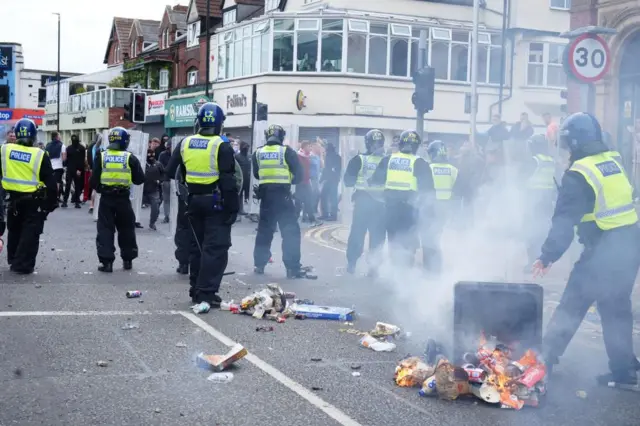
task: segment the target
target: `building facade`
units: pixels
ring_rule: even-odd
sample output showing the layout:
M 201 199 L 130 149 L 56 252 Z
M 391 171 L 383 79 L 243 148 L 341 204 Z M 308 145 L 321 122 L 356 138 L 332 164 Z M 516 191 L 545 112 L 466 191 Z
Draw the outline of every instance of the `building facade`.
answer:
M 471 130 L 469 125 L 472 13 L 472 0 L 396 0 L 392 2 L 373 2 L 365 0 L 308 0 L 266 1 L 261 15 L 238 22 L 241 0 L 226 0 L 222 5 L 223 25 L 211 39 L 211 76 L 214 99 L 229 111 L 224 127 L 232 133 L 247 134 L 251 125 L 253 102 L 268 103 L 269 121 L 296 126 L 299 140 L 320 138 L 335 141 L 351 136 L 360 136 L 372 128 L 381 128 L 389 138 L 405 129 L 415 127 L 415 112 L 411 99 L 414 88 L 410 75 L 418 66 L 418 41 L 421 29 L 427 31 L 427 63 L 436 69 L 435 110 L 426 115 L 425 130 L 430 139 L 466 138 Z M 558 36 L 569 28 L 569 9 L 567 4 L 551 0 L 543 6 L 526 2 L 488 0 L 481 10 L 478 57 L 478 127 L 481 131 L 489 127 L 492 115 L 501 113 L 503 120 L 513 124 L 524 111 L 542 131 L 542 115 L 547 112 L 560 117 L 563 101 L 560 94 L 566 87 L 566 77 L 562 64 L 562 55 L 566 41 Z

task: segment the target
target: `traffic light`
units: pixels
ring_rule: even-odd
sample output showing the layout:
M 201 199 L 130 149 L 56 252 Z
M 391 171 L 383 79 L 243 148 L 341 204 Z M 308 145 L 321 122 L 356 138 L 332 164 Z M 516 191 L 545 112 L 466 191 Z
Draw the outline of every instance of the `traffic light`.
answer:
M 124 114 L 123 118 L 124 120 L 132 122 L 133 116 L 132 112 L 133 112 L 134 93 L 131 93 L 129 103 L 125 104 L 124 107 Z
M 415 91 L 412 96 L 412 102 L 417 111 L 425 113 L 433 110 L 434 106 L 435 78 L 435 69 L 431 67 L 427 66 L 413 72 L 413 80 L 415 87 Z
M 144 123 L 146 118 L 146 94 L 141 92 L 134 94 L 133 113 L 133 123 Z
M 268 119 L 268 105 L 266 104 L 261 103 L 257 103 L 256 120 L 257 121 L 267 121 Z

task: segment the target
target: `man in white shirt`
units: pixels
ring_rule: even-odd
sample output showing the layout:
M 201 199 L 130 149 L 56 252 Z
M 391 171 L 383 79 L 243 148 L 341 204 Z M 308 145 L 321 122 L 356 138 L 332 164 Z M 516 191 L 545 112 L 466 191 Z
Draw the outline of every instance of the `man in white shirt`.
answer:
M 63 190 L 62 177 L 64 173 L 64 163 L 66 160 L 66 148 L 60 139 L 60 136 L 58 132 L 52 132 L 52 139 L 45 148 L 50 158 L 58 188 L 58 198 L 62 197 Z

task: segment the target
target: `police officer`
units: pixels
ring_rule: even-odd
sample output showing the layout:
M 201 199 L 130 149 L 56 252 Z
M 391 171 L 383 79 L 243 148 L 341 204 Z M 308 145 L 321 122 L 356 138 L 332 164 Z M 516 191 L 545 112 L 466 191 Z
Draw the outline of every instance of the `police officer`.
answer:
M 458 169 L 450 164 L 446 146 L 441 140 L 435 140 L 428 145 L 427 152 L 431 161 L 430 165 L 435 191 L 435 203 L 425 206 L 425 210 L 422 216 L 428 216 L 431 220 L 426 220 L 421 227 L 423 259 L 423 267 L 430 272 L 440 273 L 442 265 L 442 259 L 440 245 L 441 236 L 452 209 L 452 200 L 457 189 L 456 185 L 458 174 Z
M 192 248 L 195 243 L 194 237 L 187 214 L 188 200 L 188 191 L 181 168 L 178 167 L 175 175 L 178 203 L 176 221 L 176 228 L 174 238 L 174 242 L 176 247 L 175 252 L 175 257 L 179 264 L 176 270 L 177 273 L 184 275 L 189 274 L 189 259 Z M 198 250 L 196 246 L 192 249 Z
M 109 144 L 105 151 L 96 152 L 90 184 L 101 195 L 98 210 L 97 233 L 96 242 L 98 259 L 101 264 L 98 268 L 100 272 L 113 273 L 113 263 L 115 259 L 115 249 L 114 238 L 117 230 L 119 247 L 124 269 L 128 270 L 132 269 L 132 261 L 138 257 L 138 249 L 135 232 L 135 215 L 130 202 L 130 191 L 132 185 L 139 185 L 144 183 L 144 172 L 138 158 L 126 150 L 130 141 L 130 133 L 122 127 L 114 127 L 109 132 Z
M 365 235 L 369 232 L 369 254 L 375 258 L 380 254 L 375 251 L 383 246 L 386 235 L 383 192 L 384 188 L 382 185 L 369 185 L 368 181 L 375 171 L 383 157 L 385 138 L 381 130 L 373 129 L 366 133 L 364 141 L 366 152 L 353 157 L 347 166 L 344 177 L 344 183 L 346 187 L 354 187 L 355 191 L 352 197 L 354 204 L 353 217 L 348 242 L 346 255 L 347 259 L 347 272 L 353 274 L 355 270 L 357 261 L 363 253 Z M 375 259 L 369 259 L 370 269 L 370 274 L 375 274 Z
M 282 235 L 282 256 L 288 278 L 307 278 L 307 273 L 301 266 L 301 234 L 290 186 L 299 183 L 303 176 L 303 171 L 296 152 L 289 147 L 283 145 L 285 130 L 280 125 L 270 125 L 265 132 L 266 144 L 258 149 L 252 157 L 252 166 L 254 178 L 259 179 L 258 196 L 260 203 L 259 221 L 254 250 L 254 270 L 256 274 L 263 274 L 265 267 L 271 257 L 271 244 L 277 225 Z
M 7 250 L 8 262 L 12 271 L 21 274 L 30 274 L 34 271 L 36 259 L 39 247 L 39 236 L 43 232 L 44 222 L 47 215 L 58 207 L 57 192 L 57 183 L 50 160 L 44 151 L 34 146 L 37 140 L 37 129 L 35 123 L 29 119 L 21 119 L 15 124 L 16 142 L 2 145 L 0 156 L 0 166 L 2 173 L 2 187 L 9 196 L 9 201 L 6 228 L 8 232 L 7 243 Z
M 539 134 L 531 137 L 528 142 L 529 151 L 532 156 L 528 163 L 524 164 L 523 171 L 525 175 L 526 199 L 525 229 L 526 237 L 526 246 L 529 265 L 536 260 L 539 248 L 544 241 L 549 222 L 553 214 L 553 204 L 556 194 L 556 184 L 554 180 L 556 169 L 555 160 L 549 154 L 549 147 L 545 135 Z
M 231 225 L 235 222 L 239 208 L 235 175 L 235 161 L 233 148 L 229 143 L 225 143 L 221 137 L 225 115 L 221 107 L 214 102 L 207 102 L 199 108 L 197 116 L 197 133 L 187 137 L 177 145 L 173 152 L 166 172 L 168 177 L 174 178 L 179 166 L 184 174 L 188 193 L 187 222 L 196 238 L 189 255 L 190 293 L 193 303 L 205 302 L 214 307 L 220 306 L 221 299 L 218 294 L 223 275 L 228 264 L 228 251 L 231 245 Z
M 430 202 L 433 195 L 434 185 L 430 167 L 427 161 L 417 156 L 416 153 L 421 143 L 421 139 L 415 130 L 406 130 L 399 136 L 398 151 L 382 159 L 368 183 L 375 185 L 384 185 L 384 190 L 386 221 L 386 227 L 391 249 L 391 255 L 395 257 L 394 261 L 410 266 L 413 264 L 413 258 L 419 242 L 416 234 L 421 205 Z
M 632 187 L 619 162 L 614 159 L 603 142 L 601 127 L 592 114 L 576 113 L 565 119 L 560 131 L 560 145 L 570 151 L 570 166 L 563 177 L 549 234 L 533 267 L 534 276 L 543 275 L 565 252 L 573 240 L 575 226 L 584 249 L 579 260 L 574 266 L 560 302 L 548 326 L 543 342 L 546 362 L 551 367 L 558 362 L 591 305 L 596 302 L 602 323 L 605 347 L 609 358 L 610 373 L 598 377 L 598 383 L 605 385 L 613 381 L 622 386 L 636 385 L 638 364 L 634 354 L 632 338 L 633 321 L 630 298 L 640 263 L 638 216 L 632 200 Z

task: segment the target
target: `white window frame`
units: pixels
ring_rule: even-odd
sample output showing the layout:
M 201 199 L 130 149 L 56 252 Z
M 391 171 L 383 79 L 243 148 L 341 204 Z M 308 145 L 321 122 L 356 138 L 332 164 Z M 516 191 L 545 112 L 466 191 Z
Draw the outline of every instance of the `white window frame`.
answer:
M 452 30 L 450 29 L 431 27 L 431 38 L 432 40 L 441 41 L 446 41 L 451 42 L 452 40 Z
M 132 41 L 130 47 L 130 56 L 131 58 L 135 58 L 136 56 L 136 42 L 134 41 Z
M 350 32 L 363 33 L 369 33 L 369 21 L 364 20 L 352 19 L 348 19 L 348 31 Z M 359 25 L 363 23 L 365 28 L 359 27 L 361 28 L 356 28 L 356 25 Z
M 530 87 L 559 88 L 565 88 L 561 86 L 552 86 L 548 84 L 548 72 L 550 67 L 558 68 L 562 68 L 562 64 L 551 64 L 549 61 L 551 45 L 557 45 L 562 46 L 562 43 L 558 43 L 537 41 L 530 41 L 528 45 L 527 56 L 526 80 L 525 81 L 526 85 Z M 529 65 L 541 65 L 543 70 L 542 85 L 532 84 L 529 81 Z M 542 58 L 542 62 L 530 62 L 531 48 L 531 44 L 543 44 Z
M 169 86 L 169 70 L 165 69 L 161 69 L 159 72 L 159 77 L 158 82 L 159 86 L 159 90 L 168 90 Z
M 270 26 L 270 22 L 269 20 L 265 20 L 254 25 L 254 34 L 263 33 L 267 32 L 269 30 Z
M 195 47 L 199 44 L 200 22 L 199 20 L 188 25 L 187 32 L 187 48 Z
M 223 27 L 230 26 L 228 25 L 233 25 L 237 20 L 237 10 L 238 9 L 234 8 L 232 9 L 224 12 L 223 15 Z
M 549 0 L 549 8 L 555 10 L 569 11 L 571 8 L 571 4 L 572 0 Z M 563 3 L 563 5 L 558 5 L 558 3 Z M 556 3 L 555 5 L 553 4 Z
M 479 32 L 478 35 L 478 44 L 491 45 L 491 34 L 482 32 Z
M 265 0 L 265 12 L 269 12 L 278 9 L 280 5 L 280 0 Z
M 320 20 L 318 19 L 296 19 L 295 22 L 295 27 L 297 31 L 319 31 L 320 27 Z M 306 26 L 302 26 L 300 25 L 304 23 L 314 24 L 312 25 Z
M 189 71 L 187 74 L 187 86 L 191 86 L 199 84 L 198 83 L 198 70 L 196 69 L 197 70 Z M 190 81 L 194 80 L 193 81 L 193 82 Z
M 391 24 L 391 35 L 394 36 L 407 37 L 411 37 L 412 35 L 411 27 L 409 25 L 399 24 Z

